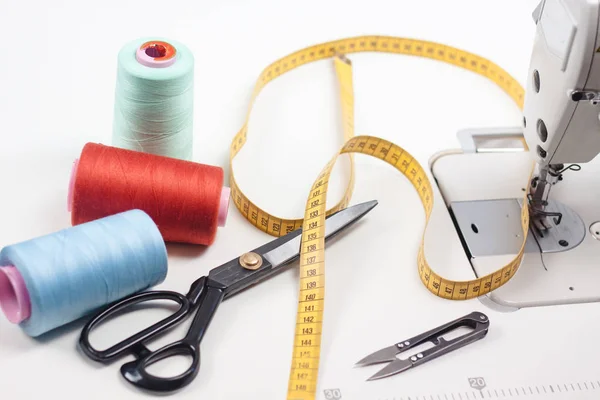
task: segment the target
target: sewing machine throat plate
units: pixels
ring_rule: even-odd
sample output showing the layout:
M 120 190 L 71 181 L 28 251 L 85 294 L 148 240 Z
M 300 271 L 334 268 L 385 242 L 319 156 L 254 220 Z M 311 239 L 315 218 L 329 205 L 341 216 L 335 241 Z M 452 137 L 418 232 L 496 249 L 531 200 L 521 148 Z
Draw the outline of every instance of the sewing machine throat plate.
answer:
M 471 258 L 475 257 L 516 254 L 520 249 L 523 235 L 520 220 L 522 199 L 518 198 L 508 199 L 479 200 L 451 202 L 450 211 L 465 249 Z M 586 232 L 585 226 L 578 214 L 562 203 L 551 201 L 547 209 L 561 214 L 560 222 L 557 218 L 550 218 L 551 228 L 543 232 L 530 227 L 525 249 L 526 254 L 538 252 L 547 253 L 567 251 L 578 246 L 584 239 Z

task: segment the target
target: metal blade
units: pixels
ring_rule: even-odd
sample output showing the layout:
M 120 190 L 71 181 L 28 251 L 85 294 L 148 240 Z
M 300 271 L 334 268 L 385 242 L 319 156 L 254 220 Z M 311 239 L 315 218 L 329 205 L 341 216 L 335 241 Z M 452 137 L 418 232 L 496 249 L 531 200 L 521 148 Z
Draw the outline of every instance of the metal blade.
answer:
M 403 360 L 397 359 L 392 362 L 372 376 L 366 380 L 370 381 L 387 377 L 397 374 L 406 370 L 412 367 L 412 363 L 408 360 Z
M 363 366 L 375 364 L 385 362 L 390 362 L 396 360 L 396 356 L 399 352 L 398 346 L 393 345 L 374 352 L 357 362 L 354 366 Z
M 344 209 L 326 218 L 325 231 L 325 240 L 329 239 L 364 216 L 379 203 L 375 200 L 355 205 Z M 286 263 L 299 255 L 301 242 L 301 235 L 299 235 L 284 244 L 264 254 L 263 257 L 270 262 L 273 268 L 275 268 Z

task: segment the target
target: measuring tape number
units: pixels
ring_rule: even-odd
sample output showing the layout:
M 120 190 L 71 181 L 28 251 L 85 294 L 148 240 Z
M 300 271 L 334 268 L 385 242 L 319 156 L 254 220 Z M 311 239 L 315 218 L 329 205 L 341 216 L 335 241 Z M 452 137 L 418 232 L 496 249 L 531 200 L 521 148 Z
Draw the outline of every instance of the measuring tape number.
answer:
M 422 283 L 433 295 L 452 300 L 467 300 L 487 294 L 508 282 L 516 273 L 521 262 L 528 232 L 529 215 L 527 206 L 521 208 L 522 243 L 520 250 L 514 259 L 496 271 L 480 278 L 467 281 L 455 281 L 444 278 L 435 272 L 427 262 L 424 252 L 424 240 L 426 230 L 434 204 L 432 186 L 423 167 L 405 150 L 392 142 L 372 136 L 354 136 L 354 101 L 352 71 L 352 64 L 346 54 L 361 52 L 381 52 L 426 57 L 458 66 L 479 74 L 493 81 L 509 95 L 522 110 L 524 99 L 524 90 L 519 83 L 504 70 L 489 60 L 465 51 L 434 42 L 386 36 L 362 36 L 323 43 L 300 50 L 276 61 L 262 71 L 254 88 L 245 122 L 233 140 L 230 149 L 230 185 L 232 198 L 237 208 L 248 221 L 259 229 L 273 236 L 280 236 L 303 227 L 300 261 L 300 283 L 293 355 L 288 387 L 287 399 L 315 399 L 317 388 L 324 304 L 325 272 L 324 253 L 325 217 L 346 207 L 349 203 L 354 187 L 354 171 L 353 152 L 378 158 L 392 166 L 410 181 L 418 194 L 425 212 L 426 223 L 417 255 L 417 266 Z M 339 83 L 342 110 L 344 143 L 340 151 L 324 167 L 312 186 L 307 200 L 303 219 L 287 219 L 275 216 L 257 206 L 240 190 L 233 173 L 233 160 L 246 142 L 248 123 L 253 104 L 258 94 L 268 83 L 286 72 L 305 64 L 327 58 L 333 58 Z M 349 154 L 351 168 L 349 180 L 341 200 L 330 209 L 326 210 L 326 198 L 330 174 L 337 159 L 340 154 Z M 526 194 L 523 203 L 527 204 Z

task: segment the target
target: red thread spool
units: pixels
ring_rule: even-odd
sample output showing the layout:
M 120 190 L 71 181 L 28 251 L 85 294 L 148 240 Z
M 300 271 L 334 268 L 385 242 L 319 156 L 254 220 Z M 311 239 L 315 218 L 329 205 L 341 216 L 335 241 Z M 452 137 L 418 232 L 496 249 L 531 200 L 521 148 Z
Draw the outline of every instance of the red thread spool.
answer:
M 223 186 L 224 173 L 222 168 L 151 154 L 87 142 L 83 149 L 80 158 L 75 162 L 71 178 L 68 203 L 72 224 L 76 225 L 132 209 L 144 210 L 156 223 L 165 241 L 209 245 L 213 243 L 218 226 L 224 226 L 229 202 L 229 188 Z

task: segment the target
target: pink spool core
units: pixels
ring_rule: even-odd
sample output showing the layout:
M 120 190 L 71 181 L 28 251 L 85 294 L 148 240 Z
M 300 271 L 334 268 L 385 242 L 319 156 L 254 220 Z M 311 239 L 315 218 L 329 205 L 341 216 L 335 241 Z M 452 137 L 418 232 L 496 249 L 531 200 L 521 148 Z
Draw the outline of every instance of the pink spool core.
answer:
M 31 308 L 30 297 L 23 279 L 18 270 L 13 266 L 0 266 L 0 307 L 9 321 L 12 323 L 17 324 L 28 319 L 31 314 Z
M 219 209 L 218 216 L 218 226 L 223 227 L 225 226 L 228 213 L 229 202 L 230 198 L 230 188 L 224 186 L 221 193 Z
M 169 43 L 161 41 L 150 41 L 141 45 L 136 52 L 136 60 L 143 65 L 154 68 L 164 68 L 173 64 L 176 60 L 176 49 Z
M 67 211 L 70 212 L 72 211 L 73 198 L 74 194 L 74 189 L 76 176 L 79 162 L 79 159 L 76 159 L 72 167 L 69 185 L 68 191 L 67 206 Z

